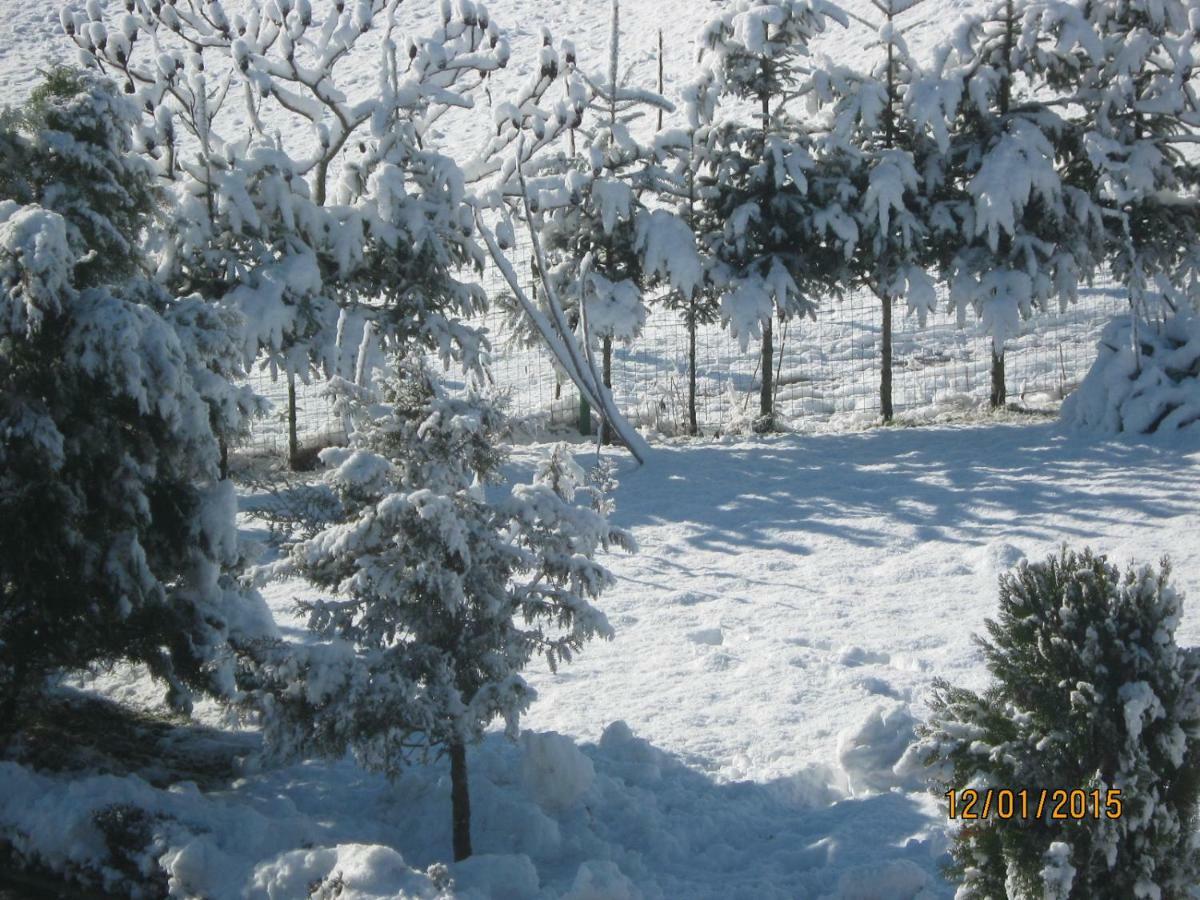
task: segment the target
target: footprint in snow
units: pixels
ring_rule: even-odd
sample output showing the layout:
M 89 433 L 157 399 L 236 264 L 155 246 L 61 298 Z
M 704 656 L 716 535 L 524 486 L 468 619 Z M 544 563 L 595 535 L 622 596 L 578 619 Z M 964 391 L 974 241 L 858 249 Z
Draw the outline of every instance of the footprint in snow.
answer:
M 690 632 L 687 636 L 688 640 L 696 644 L 718 646 L 723 645 L 723 630 L 719 627 L 701 629 Z
M 890 654 L 870 651 L 856 645 L 845 645 L 838 650 L 835 657 L 836 661 L 847 667 L 855 667 L 868 664 L 888 664 L 891 660 Z

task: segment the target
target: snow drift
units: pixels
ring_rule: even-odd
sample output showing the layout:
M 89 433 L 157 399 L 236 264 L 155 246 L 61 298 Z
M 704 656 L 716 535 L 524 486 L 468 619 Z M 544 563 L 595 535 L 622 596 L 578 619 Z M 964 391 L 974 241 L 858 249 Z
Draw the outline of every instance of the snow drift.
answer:
M 1180 315 L 1156 325 L 1138 322 L 1129 316 L 1118 317 L 1108 324 L 1102 333 L 1097 360 L 1077 390 L 1063 402 L 1062 420 L 1072 426 L 1108 434 L 1167 432 L 1196 428 L 1200 420 L 1200 317 Z

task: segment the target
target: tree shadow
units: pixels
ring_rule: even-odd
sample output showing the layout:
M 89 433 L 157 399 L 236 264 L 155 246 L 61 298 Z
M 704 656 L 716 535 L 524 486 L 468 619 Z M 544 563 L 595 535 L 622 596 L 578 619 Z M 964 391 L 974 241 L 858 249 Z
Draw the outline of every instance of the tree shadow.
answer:
M 1056 423 L 1021 425 L 994 424 L 951 428 L 881 428 L 857 434 L 776 437 L 742 445 L 702 444 L 658 447 L 649 465 L 622 473 L 615 521 L 633 528 L 671 523 L 682 528 L 680 541 L 692 548 L 737 555 L 749 547 L 807 554 L 818 537 L 834 537 L 867 548 L 880 547 L 900 529 L 913 541 L 975 543 L 999 536 L 1053 541 L 1094 536 L 1096 524 L 1121 525 L 1137 519 L 1163 519 L 1196 511 L 1194 472 L 1179 459 L 1200 443 L 1181 444 L 1181 438 L 1144 442 L 1100 441 L 1064 432 Z M 1143 493 L 1130 488 L 1132 484 L 1154 484 L 1154 491 Z

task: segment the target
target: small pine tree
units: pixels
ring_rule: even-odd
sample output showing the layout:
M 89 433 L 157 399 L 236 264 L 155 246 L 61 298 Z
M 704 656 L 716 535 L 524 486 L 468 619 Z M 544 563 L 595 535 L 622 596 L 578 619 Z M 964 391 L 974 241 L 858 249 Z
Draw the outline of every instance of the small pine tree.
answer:
M 1005 342 L 1019 333 L 1020 320 L 1056 301 L 1062 306 L 1076 298 L 1078 280 L 1092 275 L 1098 261 L 1101 213 L 1086 192 L 1071 184 L 1055 159 L 1079 140 L 1078 128 L 1043 100 L 1045 86 L 1037 76 L 1036 53 L 1024 43 L 1022 24 L 1027 4 L 1022 0 L 1001 0 L 988 13 L 967 18 L 959 27 L 941 68 L 945 80 L 929 79 L 930 85 L 962 90 L 951 121 L 947 152 L 947 197 L 944 204 L 954 221 L 937 243 L 953 306 L 963 315 L 968 307 L 975 310 L 992 342 L 992 407 L 1006 405 Z
M 221 360 L 236 352 L 236 322 L 197 310 L 191 299 L 173 300 L 135 276 L 146 264 L 139 250 L 155 197 L 147 167 L 131 153 L 131 129 L 139 114 L 106 78 L 59 70 L 37 89 L 29 106 L 0 120 L 0 391 L 0 730 L 14 726 L 25 695 L 36 691 L 50 673 L 125 660 L 140 661 L 169 685 L 169 701 L 187 709 L 193 689 L 222 692 L 232 687 L 232 668 L 220 662 L 229 633 L 264 622 L 265 609 L 237 585 L 238 551 L 233 486 L 218 479 L 219 452 L 213 428 L 244 413 L 243 396 L 220 375 Z
M 923 68 L 907 47 L 898 18 L 915 5 L 901 0 L 876 0 L 874 4 L 883 15 L 870 47 L 876 58 L 870 70 L 864 72 L 838 66 L 815 72 L 816 98 L 828 107 L 830 120 L 818 151 L 823 179 L 822 191 L 833 198 L 823 219 L 841 237 L 854 283 L 869 289 L 881 303 L 880 361 L 880 412 L 885 423 L 893 419 L 893 314 L 896 301 L 906 300 L 909 310 L 917 314 L 922 324 L 936 305 L 936 288 L 928 272 L 936 250 L 937 223 L 934 200 L 943 188 L 945 159 L 936 134 L 935 117 L 925 119 L 917 108 L 918 87 L 926 82 Z
M 1169 569 L 1130 568 L 1123 573 L 1101 556 L 1064 550 L 1059 554 L 1001 577 L 999 619 L 987 622 L 988 640 L 978 640 L 995 683 L 981 694 L 937 682 L 930 723 L 923 727 L 917 755 L 940 768 L 936 790 L 984 788 L 1086 790 L 1089 816 L 1076 821 L 1052 819 L 1048 802 L 1041 817 L 1023 819 L 981 819 L 961 828 L 955 835 L 953 871 L 961 881 L 959 898 L 1184 898 L 1200 876 L 1196 842 L 1197 802 L 1200 797 L 1200 658 L 1176 646 L 1174 638 L 1183 599 L 1168 583 Z M 1092 790 L 1107 802 L 1109 789 L 1121 791 L 1121 817 L 1093 816 Z
M 328 596 L 299 605 L 320 642 L 311 645 L 259 644 L 247 646 L 246 686 L 262 710 L 269 745 L 281 756 L 315 753 L 336 757 L 352 750 L 364 765 L 394 775 L 404 763 L 444 752 L 451 761 L 454 859 L 472 854 L 466 749 L 497 716 L 512 734 L 535 694 L 519 674 L 535 654 L 544 654 L 552 667 L 569 659 L 590 637 L 611 635 L 605 616 L 589 602 L 613 581 L 593 556 L 611 545 L 633 548 L 628 534 L 607 524 L 602 494 L 584 483 L 583 473 L 561 447 L 540 466 L 532 483 L 488 495 L 505 455 L 496 444 L 502 417 L 475 397 L 448 397 L 421 367 L 404 362 L 382 387 L 379 403 L 353 385 L 336 384 L 341 406 L 356 422 L 350 447 L 323 450 L 328 482 L 340 499 L 346 519 L 293 546 L 274 573 L 303 577 Z
M 842 280 L 841 259 L 820 236 L 817 221 L 824 207 L 810 191 L 809 177 L 815 167 L 812 134 L 788 108 L 789 102 L 812 89 L 807 67 L 802 64 L 811 40 L 833 22 L 846 23 L 845 15 L 834 5 L 806 0 L 739 0 L 708 24 L 700 36 L 704 51 L 710 55 L 706 76 L 691 93 L 688 105 L 708 127 L 702 142 L 698 190 L 698 228 L 705 253 L 714 260 L 712 279 L 721 285 L 721 314 L 745 348 L 750 337 L 760 337 L 760 404 L 755 430 L 773 430 L 775 355 L 773 320 L 815 313 L 814 295 L 836 293 Z M 753 124 L 738 117 L 752 104 Z

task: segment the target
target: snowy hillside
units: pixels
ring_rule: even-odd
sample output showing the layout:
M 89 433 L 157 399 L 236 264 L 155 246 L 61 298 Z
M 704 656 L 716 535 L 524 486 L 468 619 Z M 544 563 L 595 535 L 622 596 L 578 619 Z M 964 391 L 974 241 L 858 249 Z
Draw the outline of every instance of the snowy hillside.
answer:
M 592 0 L 498 0 L 487 5 L 493 19 L 508 32 L 512 46 L 512 66 L 497 76 L 498 85 L 519 84 L 534 71 L 543 28 L 548 29 L 555 42 L 574 41 L 582 68 L 599 72 L 607 62 L 610 14 L 609 3 Z M 697 53 L 696 38 L 703 24 L 722 7 L 719 0 L 663 0 L 652 3 L 627 3 L 622 11 L 623 54 L 630 85 L 646 88 L 656 87 L 658 31 L 663 33 L 665 95 L 677 100 L 679 85 L 693 77 Z M 50 0 L 44 3 L 23 3 L 16 0 L 1 0 L 0 11 L 6 26 L 0 36 L 0 103 L 14 103 L 27 96 L 38 80 L 37 69 L 76 58 L 75 46 L 61 33 L 60 11 L 63 7 L 83 9 L 83 0 Z M 982 0 L 925 0 L 901 16 L 906 38 L 917 54 L 927 54 L 946 38 L 947 31 L 964 11 L 987 7 Z M 870 30 L 853 19 L 847 29 L 836 27 L 813 44 L 817 51 L 850 65 L 862 61 L 870 52 L 865 46 Z M 481 123 L 490 120 L 472 113 L 447 126 L 447 143 L 468 155 L 478 139 Z M 438 12 L 438 0 L 411 0 L 399 6 L 400 27 L 423 28 L 415 24 Z M 378 57 L 369 53 L 356 63 L 352 85 L 374 86 Z M 869 0 L 852 0 L 841 5 L 850 13 L 873 22 L 879 13 Z M 124 10 L 119 0 L 98 0 L 102 9 L 115 18 Z

